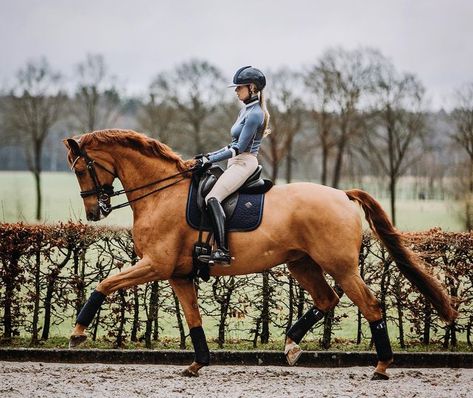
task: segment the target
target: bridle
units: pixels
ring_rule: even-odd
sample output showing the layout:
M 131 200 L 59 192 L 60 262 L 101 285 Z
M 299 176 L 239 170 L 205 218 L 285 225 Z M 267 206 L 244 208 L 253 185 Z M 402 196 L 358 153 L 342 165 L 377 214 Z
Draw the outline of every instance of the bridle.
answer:
M 103 215 L 107 216 L 113 210 L 128 206 L 132 203 L 172 186 L 180 182 L 186 178 L 184 175 L 195 170 L 195 166 L 189 169 L 172 175 L 128 190 L 123 189 L 115 191 L 112 184 L 101 184 L 96 171 L 96 166 L 102 169 L 117 179 L 117 175 L 96 161 L 89 157 L 85 149 L 86 148 L 77 148 L 74 150 L 76 157 L 72 163 L 71 168 L 72 172 L 77 162 L 82 157 L 85 161 L 88 172 L 94 184 L 94 189 L 80 192 L 81 197 L 84 198 L 91 196 L 97 196 L 98 204 L 99 208 Z M 139 197 L 123 203 L 113 206 L 107 203 L 111 197 L 117 196 L 128 193 L 137 191 L 174 178 L 182 175 L 183 177 L 166 185 L 160 187 Z

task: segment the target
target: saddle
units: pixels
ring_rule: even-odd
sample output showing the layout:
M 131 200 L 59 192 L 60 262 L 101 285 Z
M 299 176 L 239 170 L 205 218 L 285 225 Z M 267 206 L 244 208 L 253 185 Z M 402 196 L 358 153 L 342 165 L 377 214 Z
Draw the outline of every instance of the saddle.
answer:
M 226 214 L 227 220 L 230 220 L 235 212 L 240 194 L 253 195 L 263 194 L 270 190 L 273 185 L 272 181 L 261 178 L 262 166 L 260 164 L 255 171 L 236 192 L 232 194 L 223 201 L 222 206 Z M 197 184 L 197 194 L 196 199 L 198 208 L 202 213 L 206 214 L 205 205 L 205 198 L 211 190 L 220 176 L 223 174 L 224 170 L 219 165 L 214 165 L 201 177 Z M 229 228 L 230 231 L 235 229 Z M 257 225 L 252 228 L 255 229 Z
M 208 264 L 201 260 L 211 253 L 210 239 L 212 234 L 212 225 L 206 211 L 205 198 L 224 171 L 220 166 L 214 165 L 201 175 L 194 173 L 189 191 L 186 212 L 186 220 L 192 228 L 199 230 L 199 239 L 194 246 L 193 258 L 194 268 L 191 278 L 198 276 L 207 281 L 209 277 Z M 264 202 L 264 194 L 270 190 L 273 185 L 272 181 L 261 178 L 262 166 L 258 165 L 256 170 L 237 191 L 229 196 L 221 203 L 226 215 L 226 230 L 233 232 L 251 231 L 255 229 L 261 224 Z M 202 239 L 202 231 L 210 232 L 205 243 Z

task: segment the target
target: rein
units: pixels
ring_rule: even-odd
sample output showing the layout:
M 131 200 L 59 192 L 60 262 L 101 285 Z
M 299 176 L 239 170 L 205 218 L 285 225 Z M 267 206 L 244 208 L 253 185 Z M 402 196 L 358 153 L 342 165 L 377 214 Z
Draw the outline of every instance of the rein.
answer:
M 82 157 L 86 162 L 87 169 L 94 184 L 94 189 L 86 191 L 80 191 L 81 198 L 84 198 L 95 195 L 97 198 L 99 207 L 103 214 L 107 215 L 113 210 L 123 208 L 130 205 L 132 203 L 170 187 L 184 180 L 187 177 L 183 177 L 179 179 L 145 194 L 129 201 L 124 202 L 114 206 L 110 206 L 107 202 L 111 197 L 117 196 L 128 193 L 137 191 L 188 173 L 194 170 L 196 168 L 191 168 L 182 172 L 177 173 L 162 179 L 156 180 L 141 186 L 126 190 L 126 189 L 115 191 L 112 184 L 101 184 L 97 174 L 95 166 L 99 167 L 109 173 L 115 178 L 119 178 L 114 173 L 99 163 L 89 157 L 85 149 L 81 149 L 71 166 L 71 170 L 74 170 L 74 167 L 78 160 Z

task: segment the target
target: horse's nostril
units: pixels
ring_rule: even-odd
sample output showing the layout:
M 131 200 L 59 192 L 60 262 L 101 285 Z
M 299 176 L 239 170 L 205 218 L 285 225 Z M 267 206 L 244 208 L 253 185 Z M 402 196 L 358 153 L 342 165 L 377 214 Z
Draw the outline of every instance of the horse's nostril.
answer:
M 87 212 L 86 216 L 87 220 L 91 221 L 95 221 L 97 219 L 96 214 L 96 213 L 92 211 L 88 211 L 90 212 Z

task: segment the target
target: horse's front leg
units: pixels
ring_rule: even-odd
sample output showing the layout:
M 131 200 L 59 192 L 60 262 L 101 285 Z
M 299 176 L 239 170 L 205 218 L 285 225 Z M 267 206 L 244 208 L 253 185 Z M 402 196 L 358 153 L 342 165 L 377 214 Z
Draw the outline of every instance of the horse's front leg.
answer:
M 87 337 L 85 331 L 92 321 L 107 296 L 119 289 L 125 288 L 157 280 L 168 279 L 170 270 L 164 267 L 158 267 L 149 259 L 145 257 L 132 266 L 115 275 L 108 277 L 99 283 L 96 289 L 89 298 L 78 315 L 75 326 L 70 336 L 69 347 L 73 348 L 84 342 Z
M 210 355 L 204 331 L 202 327 L 202 321 L 198 305 L 196 292 L 194 284 L 192 280 L 175 278 L 170 280 L 170 283 L 181 304 L 190 332 L 191 339 L 194 347 L 195 357 L 193 362 L 183 373 L 184 376 L 198 376 L 198 371 L 203 367 L 209 365 L 210 359 Z

